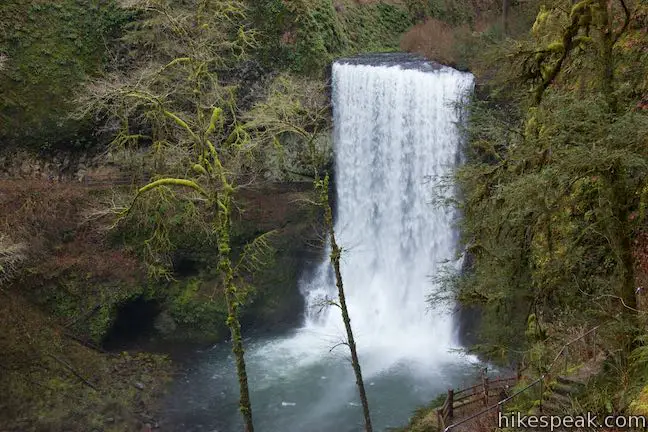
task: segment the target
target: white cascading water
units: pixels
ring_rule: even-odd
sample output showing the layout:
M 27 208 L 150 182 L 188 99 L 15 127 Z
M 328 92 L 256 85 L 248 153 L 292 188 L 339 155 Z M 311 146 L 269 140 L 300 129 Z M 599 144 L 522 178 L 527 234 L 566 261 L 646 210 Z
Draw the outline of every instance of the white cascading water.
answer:
M 433 180 L 448 174 L 456 165 L 460 153 L 459 114 L 455 104 L 472 88 L 473 76 L 447 67 L 435 68 L 404 68 L 397 65 L 354 64 L 338 62 L 333 65 L 333 90 L 336 209 L 335 229 L 339 245 L 343 248 L 342 273 L 353 330 L 365 374 L 369 376 L 400 364 L 423 368 L 452 359 L 448 351 L 454 347 L 451 316 L 428 308 L 426 297 L 433 289 L 433 279 L 445 261 L 456 259 L 457 237 L 453 228 L 454 210 L 432 205 L 435 192 Z M 327 255 L 317 269 L 302 283 L 308 309 L 305 324 L 295 337 L 266 349 L 283 351 L 287 362 L 294 366 L 294 359 L 303 364 L 318 361 L 334 346 L 346 338 L 339 308 L 332 306 L 322 308 L 323 298 L 338 299 L 330 261 Z M 346 346 L 337 350 L 348 356 Z
M 353 329 L 362 358 L 379 370 L 402 361 L 428 364 L 445 355 L 453 343 L 451 321 L 447 315 L 428 309 L 425 299 L 443 262 L 456 259 L 456 236 L 453 231 L 454 211 L 432 205 L 435 179 L 448 174 L 456 165 L 460 149 L 460 139 L 457 128 L 458 114 L 454 105 L 472 85 L 472 76 L 449 68 L 427 71 L 390 66 L 336 63 L 333 67 L 333 88 L 335 163 L 337 206 L 335 229 L 338 242 L 343 249 L 342 272 Z M 330 264 L 327 260 L 307 287 L 307 303 L 310 307 L 305 328 L 320 334 L 344 334 L 339 308 L 331 307 L 319 314 L 316 306 L 323 296 L 336 297 L 335 286 L 331 283 Z

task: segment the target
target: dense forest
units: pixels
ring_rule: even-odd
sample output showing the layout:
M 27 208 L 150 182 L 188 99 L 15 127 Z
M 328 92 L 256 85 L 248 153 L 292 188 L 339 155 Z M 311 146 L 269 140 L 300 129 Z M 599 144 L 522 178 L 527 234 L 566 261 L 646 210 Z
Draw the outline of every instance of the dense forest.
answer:
M 644 0 L 107 0 L 5 0 L 0 7 L 0 427 L 8 431 L 100 430 L 120 431 L 154 427 L 159 402 L 173 376 L 173 362 L 148 348 L 160 343 L 207 344 L 231 340 L 241 389 L 240 409 L 250 432 L 252 427 L 245 370 L 243 333 L 284 329 L 299 323 L 304 301 L 297 285 L 303 267 L 324 255 L 323 239 L 333 240 L 332 263 L 339 265 L 327 175 L 332 168 L 330 66 L 336 58 L 370 52 L 409 51 L 474 74 L 477 88 L 464 109 L 465 163 L 439 186 L 458 186 L 458 198 L 444 204 L 459 207 L 464 268 L 461 274 L 436 275 L 441 288 L 428 296 L 431 304 L 450 302 L 468 320 L 466 350 L 493 364 L 521 371 L 520 388 L 551 370 L 559 354 L 565 370 L 591 369 L 587 388 L 562 407 L 566 411 L 648 415 L 648 346 L 646 293 L 648 278 L 648 3 Z M 437 401 L 417 411 L 405 430 L 429 431 Z M 528 410 L 538 404 L 539 394 L 519 398 L 510 409 Z

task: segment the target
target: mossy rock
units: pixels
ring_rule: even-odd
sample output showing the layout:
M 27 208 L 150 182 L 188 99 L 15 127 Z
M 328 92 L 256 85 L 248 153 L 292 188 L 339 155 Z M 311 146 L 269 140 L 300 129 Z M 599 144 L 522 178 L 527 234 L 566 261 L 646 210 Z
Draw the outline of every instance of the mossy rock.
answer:
M 398 50 L 400 37 L 414 22 L 414 18 L 405 5 L 380 2 L 361 4 L 351 0 L 338 1 L 324 0 L 312 0 L 290 3 L 279 0 L 256 1 L 252 8 L 256 23 L 262 34 L 259 57 L 274 69 L 288 69 L 294 72 L 318 76 L 323 75 L 325 68 L 334 58 L 367 52 Z
M 218 288 L 218 281 L 212 279 L 208 276 L 198 276 L 181 281 L 173 282 L 169 288 L 166 306 L 166 312 L 176 325 L 175 331 L 159 335 L 163 338 L 171 340 L 189 340 L 199 343 L 214 343 L 225 339 L 229 333 L 225 323 L 227 308 L 222 293 Z
M 113 1 L 99 1 L 65 0 L 54 2 L 36 2 L 25 0 L 6 0 L 0 6 L 0 54 L 6 56 L 4 67 L 0 72 L 0 87 L 4 95 L 0 100 L 0 139 L 4 144 L 26 146 L 38 151 L 45 151 L 58 147 L 69 149 L 83 149 L 91 146 L 94 140 L 89 123 L 70 120 L 69 115 L 74 108 L 71 100 L 87 78 L 98 73 L 105 61 L 106 44 L 117 36 L 121 28 L 131 17 Z

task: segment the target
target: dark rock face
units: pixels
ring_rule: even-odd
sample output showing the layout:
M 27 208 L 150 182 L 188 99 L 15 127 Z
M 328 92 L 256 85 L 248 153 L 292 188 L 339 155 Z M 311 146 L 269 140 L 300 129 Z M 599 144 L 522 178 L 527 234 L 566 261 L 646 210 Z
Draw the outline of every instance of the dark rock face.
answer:
M 147 300 L 142 295 L 131 300 L 125 302 L 118 306 L 115 320 L 105 336 L 102 344 L 106 349 L 111 350 L 127 348 L 142 341 L 147 341 L 152 335 L 155 330 L 154 325 L 157 317 L 160 312 L 160 306 L 157 301 Z
M 244 112 L 252 108 L 265 94 L 268 84 L 273 77 L 276 76 L 276 72 L 270 71 L 263 67 L 258 61 L 251 60 L 243 63 L 234 71 L 226 72 L 227 81 L 238 86 L 237 103 L 237 109 Z
M 478 332 L 481 319 L 481 309 L 477 307 L 473 306 L 459 305 L 458 309 L 455 315 L 455 322 L 457 339 L 462 346 L 470 346 L 479 343 L 479 336 Z
M 199 273 L 200 267 L 199 269 L 200 264 L 197 260 L 193 259 L 188 252 L 184 251 L 178 251 L 175 255 L 173 261 L 173 266 L 174 272 L 178 277 L 183 278 L 197 276 Z
M 455 330 L 457 339 L 462 346 L 470 346 L 479 343 L 479 328 L 481 321 L 481 309 L 476 306 L 459 304 L 454 314 Z M 474 256 L 470 253 L 466 251 L 461 271 L 464 274 L 471 271 L 474 261 Z
M 340 58 L 336 60 L 337 63 L 348 64 L 383 66 L 397 66 L 403 69 L 414 69 L 426 72 L 439 70 L 447 66 L 431 61 L 420 55 L 400 52 L 390 52 L 388 53 L 373 53 L 344 58 Z
M 304 271 L 313 266 L 321 259 L 322 247 L 319 232 L 319 211 L 308 204 L 299 204 L 306 199 L 313 199 L 312 185 L 308 183 L 288 183 L 275 185 L 262 191 L 246 191 L 241 198 L 241 206 L 244 210 L 239 216 L 238 224 L 244 231 L 235 239 L 241 246 L 260 234 L 272 230 L 277 230 L 272 243 L 275 250 L 274 257 L 256 274 L 251 277 L 250 282 L 256 292 L 252 303 L 246 307 L 241 317 L 244 330 L 265 331 L 274 332 L 298 325 L 302 319 L 304 311 L 304 299 L 300 289 L 300 282 Z

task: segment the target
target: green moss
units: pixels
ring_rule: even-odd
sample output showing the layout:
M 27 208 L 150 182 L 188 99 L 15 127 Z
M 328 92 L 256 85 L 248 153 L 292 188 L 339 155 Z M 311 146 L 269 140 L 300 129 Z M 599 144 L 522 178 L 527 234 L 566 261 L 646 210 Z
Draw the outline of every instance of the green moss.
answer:
M 331 0 L 320 0 L 298 1 L 289 3 L 278 0 L 258 1 L 252 6 L 256 23 L 261 32 L 261 45 L 259 56 L 274 68 L 290 69 L 294 72 L 315 75 L 321 74 L 326 66 L 336 57 L 355 54 L 363 52 L 398 50 L 400 36 L 412 25 L 413 19 L 405 6 L 381 3 L 376 3 L 360 5 L 353 1 L 337 2 L 338 8 L 334 7 Z
M 109 281 L 102 282 L 86 277 L 80 277 L 74 273 L 69 274 L 61 274 L 51 282 L 57 285 L 46 284 L 33 294 L 33 300 L 44 307 L 62 320 L 70 322 L 69 329 L 76 335 L 87 338 L 97 344 L 101 343 L 113 324 L 119 307 L 124 302 L 144 294 L 144 287 L 137 285 L 121 284 Z
M 0 5 L 0 52 L 8 57 L 6 69 L 0 72 L 0 87 L 4 95 L 0 100 L 0 138 L 4 143 L 26 145 L 38 150 L 45 150 L 65 143 L 65 147 L 80 148 L 90 146 L 92 139 L 86 126 L 68 118 L 72 108 L 70 100 L 85 78 L 100 71 L 104 60 L 106 42 L 114 38 L 128 16 L 111 1 L 106 2 L 70 0 L 48 3 L 23 0 L 9 0 Z
M 560 53 L 564 51 L 564 46 L 562 42 L 563 41 L 555 41 L 547 46 L 547 50 L 556 53 Z
M 344 13 L 339 14 L 345 33 L 349 35 L 350 42 L 349 46 L 351 54 L 366 51 L 386 51 L 398 49 L 400 37 L 412 24 L 412 20 L 406 10 L 398 6 L 381 3 L 349 6 Z
M 215 288 L 217 282 L 195 277 L 182 281 L 173 282 L 168 291 L 168 303 L 167 310 L 179 328 L 174 334 L 167 336 L 174 338 L 191 339 L 197 341 L 208 341 L 212 342 L 224 339 L 228 333 L 225 324 L 227 309 L 222 293 Z
M 648 416 L 648 385 L 642 388 L 641 391 L 637 396 L 631 403 L 629 407 L 629 412 L 634 415 Z
M 213 265 L 217 256 L 215 252 L 215 234 L 209 223 L 209 212 L 203 212 L 194 203 L 175 199 L 172 191 L 167 188 L 158 188 L 139 199 L 127 218 L 110 235 L 110 241 L 116 246 L 125 245 L 136 253 L 140 259 L 148 265 L 149 276 L 156 278 L 160 275 L 168 276 L 168 270 L 172 269 L 174 260 L 190 260 L 204 266 Z

